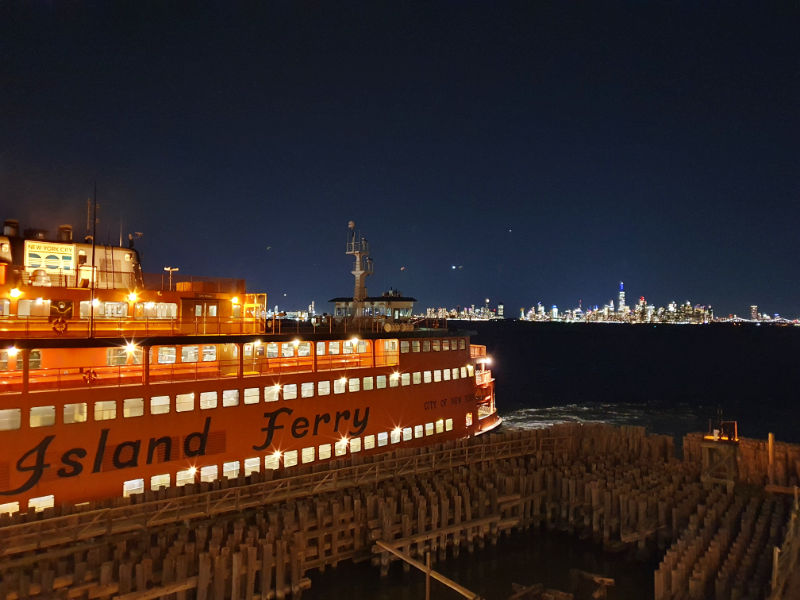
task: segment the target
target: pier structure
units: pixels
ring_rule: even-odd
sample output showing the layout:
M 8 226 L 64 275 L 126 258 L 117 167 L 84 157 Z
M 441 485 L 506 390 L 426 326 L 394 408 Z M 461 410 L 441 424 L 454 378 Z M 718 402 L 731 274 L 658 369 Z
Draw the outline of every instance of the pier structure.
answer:
M 436 561 L 496 544 L 509 532 L 560 529 L 593 539 L 607 549 L 664 554 L 654 579 L 655 600 L 671 598 L 773 598 L 777 600 L 798 597 L 796 570 L 798 551 L 797 500 L 791 495 L 765 490 L 769 484 L 787 491 L 800 480 L 800 447 L 743 440 L 736 451 L 737 481 L 733 486 L 703 479 L 702 436 L 686 436 L 683 461 L 675 458 L 672 437 L 646 434 L 642 427 L 565 424 L 541 430 L 512 430 L 468 440 L 335 460 L 331 463 L 256 474 L 251 477 L 163 489 L 90 506 L 64 507 L 0 518 L 0 600 L 27 598 L 215 599 L 298 598 L 310 587 L 309 571 L 335 568 L 342 560 L 369 561 L 385 575 L 395 560 L 408 570 L 413 562 Z

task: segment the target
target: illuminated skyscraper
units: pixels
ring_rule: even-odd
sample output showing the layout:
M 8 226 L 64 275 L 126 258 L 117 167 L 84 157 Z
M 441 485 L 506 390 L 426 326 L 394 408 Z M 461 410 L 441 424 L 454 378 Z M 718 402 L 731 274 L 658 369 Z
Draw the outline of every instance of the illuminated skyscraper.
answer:
M 624 285 L 622 281 L 620 281 L 619 295 L 618 300 L 618 304 L 617 311 L 620 313 L 627 313 L 627 307 L 625 303 L 625 296 Z
M 752 320 L 758 320 L 758 306 L 756 305 L 751 305 L 750 308 L 750 315 Z

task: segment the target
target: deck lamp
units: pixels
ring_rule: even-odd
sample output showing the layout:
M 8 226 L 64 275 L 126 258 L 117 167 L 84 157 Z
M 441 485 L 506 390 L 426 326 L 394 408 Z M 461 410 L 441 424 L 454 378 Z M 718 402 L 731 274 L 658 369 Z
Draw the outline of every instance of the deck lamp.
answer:
M 20 288 L 12 288 L 9 293 L 10 298 L 15 299 L 21 296 L 22 294 L 21 290 L 18 289 Z

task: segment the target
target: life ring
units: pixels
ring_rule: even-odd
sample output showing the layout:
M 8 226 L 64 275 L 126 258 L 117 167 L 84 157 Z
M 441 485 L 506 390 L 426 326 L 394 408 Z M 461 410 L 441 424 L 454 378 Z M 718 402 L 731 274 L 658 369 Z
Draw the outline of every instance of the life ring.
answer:
M 86 370 L 83 375 L 83 378 L 86 384 L 91 385 L 95 383 L 98 377 L 96 371 L 92 369 Z
M 61 335 L 65 333 L 67 329 L 67 324 L 66 320 L 62 317 L 58 317 L 53 321 L 52 328 L 57 335 Z

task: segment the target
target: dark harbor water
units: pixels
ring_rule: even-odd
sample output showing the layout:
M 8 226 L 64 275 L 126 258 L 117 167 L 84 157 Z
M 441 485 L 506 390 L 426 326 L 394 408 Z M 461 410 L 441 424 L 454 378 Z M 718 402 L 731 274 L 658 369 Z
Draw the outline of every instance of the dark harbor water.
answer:
M 450 323 L 476 332 L 473 342 L 486 345 L 493 362 L 498 406 L 507 427 L 537 428 L 567 421 L 644 425 L 648 431 L 676 436 L 676 448 L 685 432 L 707 430 L 710 418 L 737 419 L 742 437 L 764 438 L 772 431 L 779 441 L 800 442 L 800 328 L 714 325 L 706 326 L 647 326 L 542 324 L 511 322 Z M 591 543 L 560 532 L 535 531 L 501 538 L 499 545 L 437 563 L 434 568 L 487 599 L 506 599 L 511 593 L 511 582 L 530 584 L 540 582 L 557 589 L 568 589 L 569 569 L 577 568 L 615 578 L 609 599 L 644 599 L 653 598 L 653 575 L 658 556 L 643 562 L 628 554 L 612 555 Z M 367 564 L 344 564 L 323 574 L 311 573 L 312 588 L 305 597 L 316 599 L 330 598 L 404 600 L 424 597 L 424 576 L 418 572 L 403 573 L 401 565 L 394 565 L 388 578 L 381 579 L 377 568 Z M 439 599 L 460 598 L 456 593 L 433 581 L 431 597 Z

